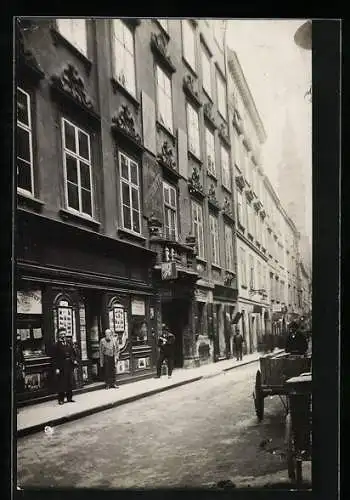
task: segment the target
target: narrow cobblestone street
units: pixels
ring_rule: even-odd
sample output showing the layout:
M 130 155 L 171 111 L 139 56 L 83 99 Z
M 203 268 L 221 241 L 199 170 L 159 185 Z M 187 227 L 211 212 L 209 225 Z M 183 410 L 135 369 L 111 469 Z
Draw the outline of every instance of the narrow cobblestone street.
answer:
M 282 453 L 284 432 L 284 409 L 278 397 L 266 399 L 264 422 L 259 424 L 255 415 L 252 394 L 257 362 L 206 380 L 200 381 L 117 408 L 99 413 L 77 421 L 56 427 L 52 436 L 42 433 L 18 439 L 18 484 L 23 488 L 30 487 L 146 488 L 191 486 L 196 487 L 209 486 L 221 480 L 231 479 L 236 486 L 261 485 L 272 475 L 279 473 L 287 480 L 286 462 Z

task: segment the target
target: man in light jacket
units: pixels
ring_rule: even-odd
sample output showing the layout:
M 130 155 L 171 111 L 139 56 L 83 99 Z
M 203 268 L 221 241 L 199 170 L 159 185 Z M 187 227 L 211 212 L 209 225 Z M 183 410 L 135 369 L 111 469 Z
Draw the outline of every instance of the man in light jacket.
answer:
M 101 368 L 104 368 L 104 376 L 106 385 L 106 389 L 113 388 L 118 388 L 116 384 L 116 360 L 119 355 L 119 347 L 117 343 L 113 337 L 110 329 L 105 329 L 105 337 L 102 338 L 100 342 L 100 364 Z

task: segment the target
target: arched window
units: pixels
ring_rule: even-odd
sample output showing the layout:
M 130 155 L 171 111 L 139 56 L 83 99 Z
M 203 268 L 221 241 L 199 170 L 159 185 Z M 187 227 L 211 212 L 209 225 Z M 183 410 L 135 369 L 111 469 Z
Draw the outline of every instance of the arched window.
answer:
M 55 343 L 57 340 L 57 332 L 59 328 L 64 327 L 66 330 L 68 335 L 71 335 L 73 342 L 77 342 L 76 329 L 76 324 L 75 313 L 73 305 L 70 297 L 64 294 L 60 294 L 55 298 L 53 311 L 54 317 L 54 327 Z

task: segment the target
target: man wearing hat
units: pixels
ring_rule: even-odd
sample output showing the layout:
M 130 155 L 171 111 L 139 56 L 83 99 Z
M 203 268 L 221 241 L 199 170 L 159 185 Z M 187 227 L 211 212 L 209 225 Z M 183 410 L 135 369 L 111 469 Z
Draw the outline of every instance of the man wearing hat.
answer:
M 71 340 L 71 336 L 68 336 L 65 328 L 61 327 L 58 331 L 58 341 L 55 343 L 53 353 L 53 363 L 56 377 L 58 398 L 58 404 L 62 405 L 66 396 L 68 402 L 75 402 L 72 397 L 73 395 L 74 367 L 78 365 L 76 350 L 73 347 Z
M 166 324 L 162 324 L 162 333 L 158 340 L 159 354 L 157 362 L 157 378 L 161 378 L 161 367 L 165 359 L 168 366 L 168 378 L 171 378 L 172 374 L 173 367 L 174 361 L 173 362 L 174 354 L 174 347 L 175 337 L 170 331 Z
M 308 343 L 306 338 L 302 331 L 301 331 L 299 323 L 297 321 L 293 321 L 288 325 L 289 333 L 286 342 L 285 351 L 292 354 L 298 354 L 303 355 L 307 353 L 308 347 Z

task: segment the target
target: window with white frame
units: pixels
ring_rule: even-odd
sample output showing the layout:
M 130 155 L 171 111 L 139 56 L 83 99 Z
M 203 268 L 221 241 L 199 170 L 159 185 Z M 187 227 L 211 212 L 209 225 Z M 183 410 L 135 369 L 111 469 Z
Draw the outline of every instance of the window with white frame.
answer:
M 215 176 L 216 176 L 216 172 L 215 151 L 215 137 L 212 131 L 210 130 L 206 127 L 205 130 L 206 151 L 207 159 L 207 168 L 208 172 Z
M 65 188 L 67 207 L 86 216 L 92 217 L 93 213 L 92 171 L 90 135 L 85 131 L 66 119 L 62 117 L 62 133 L 65 180 Z
M 206 93 L 210 98 L 212 95 L 212 91 L 211 70 L 211 58 L 206 48 L 202 45 L 201 48 L 202 73 L 203 83 L 203 88 Z
M 114 78 L 134 96 L 136 95 L 135 59 L 134 48 L 134 34 L 131 28 L 124 23 L 121 19 L 113 19 L 112 24 L 113 56 L 113 64 Z
M 249 257 L 249 268 L 250 272 L 249 281 L 250 288 L 253 289 L 255 288 L 255 284 L 254 267 L 254 260 L 253 255 L 250 254 Z
M 216 75 L 217 89 L 217 101 L 218 111 L 226 121 L 227 112 L 226 109 L 226 94 L 225 81 L 217 69 Z
M 171 133 L 173 130 L 173 121 L 172 98 L 172 91 L 171 80 L 167 74 L 157 65 L 156 71 L 157 75 L 157 105 L 158 119 Z
M 168 19 L 158 19 L 159 24 L 161 25 L 165 32 L 168 32 Z
M 87 40 L 86 19 L 62 19 L 57 19 L 56 21 L 58 30 L 61 35 L 66 39 L 77 49 L 83 54 L 87 57 Z
M 241 279 L 241 283 L 244 287 L 245 286 L 247 285 L 247 281 L 246 262 L 246 253 L 244 249 L 242 248 L 240 248 L 240 261 Z
M 246 227 L 244 226 L 243 213 L 243 205 L 242 196 L 241 192 L 237 190 L 236 197 L 237 195 L 237 212 L 238 222 L 239 222 L 241 226 Z
M 139 165 L 124 153 L 119 152 L 120 180 L 121 203 L 122 209 L 122 224 L 123 228 L 134 233 L 141 234 L 141 221 L 140 198 L 140 178 Z
M 222 183 L 224 187 L 230 190 L 231 190 L 231 180 L 230 169 L 229 158 L 229 154 L 227 150 L 224 146 L 221 145 L 220 152 L 221 150 L 221 157 L 222 179 Z
M 229 225 L 225 224 L 224 226 L 225 242 L 225 261 L 226 269 L 230 271 L 234 271 L 234 263 L 233 242 L 233 233 L 232 229 Z
M 176 240 L 177 238 L 177 195 L 175 187 L 172 186 L 166 182 L 163 182 L 164 213 L 164 223 L 165 237 L 169 239 Z
M 213 264 L 219 265 L 219 239 L 218 224 L 218 218 L 212 215 L 209 215 L 210 234 L 211 240 L 212 263 Z
M 197 111 L 194 108 L 188 101 L 187 103 L 187 122 L 188 144 L 188 149 L 196 156 L 200 159 L 200 146 L 199 125 L 199 120 Z
M 192 69 L 196 71 L 196 41 L 195 30 L 191 22 L 187 20 L 182 20 L 182 35 L 183 55 L 185 59 Z
M 198 251 L 198 258 L 204 258 L 204 242 L 203 219 L 203 215 L 202 206 L 196 202 L 192 201 L 192 231 L 195 236 L 197 241 Z
M 257 288 L 259 289 L 263 288 L 262 277 L 262 270 L 261 263 L 258 259 L 257 261 Z
M 16 155 L 17 177 L 17 188 L 27 194 L 34 195 L 34 184 L 33 161 L 32 130 L 31 103 L 31 99 L 29 94 L 20 88 L 18 86 L 17 91 L 17 119 L 16 142 Z

